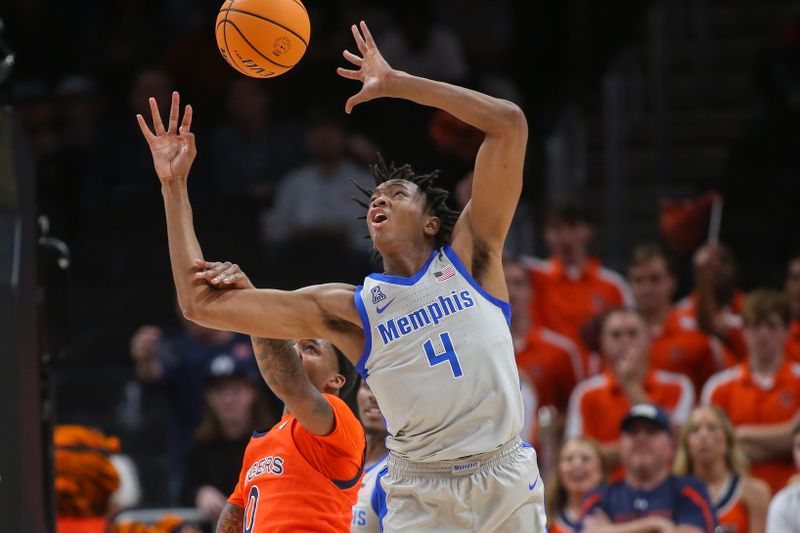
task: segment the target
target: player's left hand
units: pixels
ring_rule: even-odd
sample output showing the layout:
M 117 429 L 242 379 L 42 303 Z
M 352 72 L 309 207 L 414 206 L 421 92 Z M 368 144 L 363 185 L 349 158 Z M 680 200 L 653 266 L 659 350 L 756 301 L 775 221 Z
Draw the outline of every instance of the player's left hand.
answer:
M 343 77 L 361 81 L 363 85 L 360 91 L 348 99 L 345 106 L 345 112 L 349 114 L 356 105 L 387 95 L 385 91 L 385 79 L 394 71 L 381 54 L 365 22 L 361 20 L 360 27 L 352 25 L 352 32 L 361 57 L 347 50 L 343 52 L 344 58 L 354 65 L 358 67 L 358 70 L 350 70 L 341 67 L 337 68 L 337 73 Z
M 237 264 L 233 264 L 229 262 L 211 262 L 200 259 L 195 259 L 194 263 L 199 270 L 195 274 L 195 278 L 204 280 L 210 285 L 219 289 L 242 289 L 255 288 L 247 276 Z

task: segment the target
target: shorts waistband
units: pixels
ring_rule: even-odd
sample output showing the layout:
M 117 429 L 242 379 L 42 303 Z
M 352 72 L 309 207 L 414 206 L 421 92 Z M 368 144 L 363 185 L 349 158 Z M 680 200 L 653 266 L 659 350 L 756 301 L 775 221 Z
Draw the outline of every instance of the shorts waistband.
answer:
M 390 471 L 400 474 L 431 476 L 462 476 L 469 475 L 503 462 L 511 455 L 524 446 L 531 446 L 523 443 L 521 439 L 518 437 L 509 441 L 496 450 L 459 459 L 428 462 L 418 462 L 402 459 L 390 453 L 387 462 Z

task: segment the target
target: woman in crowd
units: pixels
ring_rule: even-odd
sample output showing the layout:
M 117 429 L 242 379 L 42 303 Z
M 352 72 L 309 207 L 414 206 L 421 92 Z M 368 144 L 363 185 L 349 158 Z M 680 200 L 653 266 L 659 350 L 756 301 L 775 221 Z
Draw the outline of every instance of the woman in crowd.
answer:
M 606 466 L 603 461 L 600 449 L 594 440 L 583 437 L 574 437 L 565 441 L 559 450 L 555 477 L 547 486 L 546 502 L 547 502 L 548 529 L 550 533 L 574 533 L 578 531 L 581 505 L 585 496 L 593 489 L 607 480 Z
M 705 483 L 714 506 L 722 532 L 751 533 L 764 533 L 767 508 L 771 496 L 767 483 L 747 475 L 749 465 L 746 457 L 736 442 L 734 429 L 724 412 L 714 406 L 700 406 L 693 410 L 681 433 L 675 461 L 675 473 L 681 475 L 693 475 Z

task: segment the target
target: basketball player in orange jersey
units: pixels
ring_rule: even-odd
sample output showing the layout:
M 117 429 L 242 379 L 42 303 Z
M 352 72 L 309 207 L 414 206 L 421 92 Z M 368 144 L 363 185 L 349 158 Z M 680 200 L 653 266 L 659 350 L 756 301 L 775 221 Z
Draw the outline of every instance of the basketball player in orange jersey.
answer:
M 545 531 L 543 489 L 533 449 L 519 438 L 523 420 L 523 407 L 510 330 L 510 309 L 502 265 L 502 248 L 521 192 L 528 127 L 523 113 L 516 105 L 474 91 L 396 71 L 382 57 L 365 23 L 351 27 L 360 55 L 343 52 L 356 70 L 337 69 L 341 76 L 362 82 L 361 89 L 345 103 L 345 112 L 376 98 L 391 97 L 439 108 L 483 131 L 485 137 L 476 157 L 471 201 L 459 215 L 445 206 L 446 192 L 432 186 L 435 175 L 416 175 L 409 166 L 378 165 L 374 170 L 377 186 L 368 192 L 367 225 L 375 249 L 381 254 L 385 271 L 366 277 L 363 288 L 342 284 L 317 285 L 292 291 L 246 289 L 218 291 L 215 286 L 236 280 L 227 277 L 225 263 L 209 274 L 192 261 L 203 256 L 193 228 L 186 180 L 196 153 L 189 105 L 179 128 L 179 97 L 175 92 L 166 129 L 151 98 L 154 133 L 137 117 L 153 156 L 165 204 L 171 264 L 179 302 L 186 317 L 203 325 L 274 339 L 325 338 L 338 347 L 367 379 L 387 422 L 388 473 L 380 481 L 387 494 L 384 531 Z
M 294 345 L 287 341 L 253 338 L 253 345 L 260 370 L 267 384 L 285 404 L 284 416 L 271 430 L 254 433 L 246 448 L 239 480 L 218 521 L 216 533 L 251 532 L 293 532 L 304 530 L 333 533 L 349 532 L 352 507 L 356 502 L 364 467 L 366 443 L 362 425 L 341 397 L 351 389 L 356 379 L 355 370 L 340 351 L 326 341 L 317 339 L 302 339 Z
M 704 482 L 718 519 L 721 533 L 764 533 L 770 494 L 769 486 L 763 481 L 748 475 L 749 462 L 737 442 L 733 426 L 723 411 L 714 406 L 699 406 L 692 411 L 687 422 L 682 429 L 675 458 L 674 473 L 678 475 L 691 475 Z

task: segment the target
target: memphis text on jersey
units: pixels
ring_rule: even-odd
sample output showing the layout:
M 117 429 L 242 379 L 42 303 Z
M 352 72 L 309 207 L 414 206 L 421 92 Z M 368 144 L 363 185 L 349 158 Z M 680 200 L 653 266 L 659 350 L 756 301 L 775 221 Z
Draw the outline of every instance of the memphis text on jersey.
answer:
M 384 345 L 389 345 L 403 336 L 432 324 L 437 325 L 445 317 L 458 313 L 475 305 L 475 301 L 469 289 L 460 292 L 452 291 L 449 296 L 442 295 L 428 304 L 406 315 L 396 319 L 392 318 L 376 325 Z

